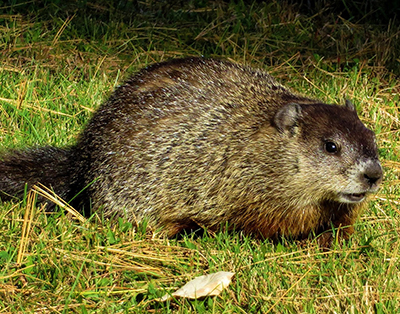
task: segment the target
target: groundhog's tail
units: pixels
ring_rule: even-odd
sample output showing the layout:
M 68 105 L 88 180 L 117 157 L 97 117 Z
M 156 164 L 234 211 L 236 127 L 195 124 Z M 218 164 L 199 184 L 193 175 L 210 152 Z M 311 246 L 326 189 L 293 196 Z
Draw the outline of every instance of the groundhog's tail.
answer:
M 24 194 L 25 189 L 31 187 L 35 184 L 40 183 L 50 188 L 59 196 L 68 201 L 70 193 L 70 176 L 72 171 L 71 166 L 71 151 L 67 149 L 56 148 L 52 147 L 41 147 L 26 150 L 14 151 L 8 153 L 0 156 L 0 198 L 3 200 L 9 200 L 13 198 L 22 198 Z

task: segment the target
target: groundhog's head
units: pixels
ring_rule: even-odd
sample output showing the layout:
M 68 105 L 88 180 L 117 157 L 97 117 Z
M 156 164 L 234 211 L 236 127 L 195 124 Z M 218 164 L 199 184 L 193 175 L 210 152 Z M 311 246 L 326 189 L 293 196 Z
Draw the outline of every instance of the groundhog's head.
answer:
M 378 157 L 374 133 L 366 127 L 360 120 L 353 105 L 348 100 L 344 106 L 321 104 L 302 104 L 290 103 L 281 108 L 274 117 L 274 122 L 281 135 L 292 139 L 298 158 L 298 174 L 295 180 L 300 180 L 296 184 L 303 183 L 305 191 L 313 193 L 313 197 L 320 200 L 325 199 L 345 203 L 357 203 L 363 201 L 368 193 L 377 191 L 382 178 L 382 169 Z

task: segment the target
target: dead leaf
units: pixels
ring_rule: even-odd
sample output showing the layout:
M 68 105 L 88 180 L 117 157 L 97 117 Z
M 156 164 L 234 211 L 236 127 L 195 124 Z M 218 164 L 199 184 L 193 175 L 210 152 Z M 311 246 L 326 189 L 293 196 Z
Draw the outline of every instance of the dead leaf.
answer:
M 200 276 L 192 280 L 187 283 L 182 287 L 176 291 L 171 294 L 167 294 L 158 300 L 164 302 L 165 301 L 171 299 L 175 297 L 193 299 L 197 299 L 202 298 L 208 296 L 215 296 L 220 294 L 224 289 L 228 287 L 234 274 L 235 273 L 229 272 L 220 271 L 218 272 L 206 275 Z

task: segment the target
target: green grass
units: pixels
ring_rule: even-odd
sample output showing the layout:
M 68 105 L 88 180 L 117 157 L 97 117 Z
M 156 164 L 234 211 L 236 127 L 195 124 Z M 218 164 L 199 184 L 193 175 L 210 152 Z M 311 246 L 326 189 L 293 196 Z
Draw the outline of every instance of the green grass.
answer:
M 325 253 L 312 240 L 301 244 L 288 241 L 281 244 L 256 240 L 238 233 L 206 234 L 202 237 L 186 236 L 181 239 L 164 239 L 144 226 L 135 231 L 126 221 L 108 221 L 96 216 L 85 222 L 80 222 L 62 211 L 47 213 L 37 204 L 27 239 L 25 253 L 18 262 L 27 203 L 2 203 L 0 209 L 0 313 L 64 313 L 68 312 L 89 313 L 131 312 L 137 313 L 396 313 L 400 307 L 399 248 L 400 212 L 398 188 L 400 167 L 398 92 L 399 61 L 396 54 L 400 48 L 396 37 L 400 29 L 399 24 L 369 24 L 357 15 L 340 18 L 336 11 L 322 10 L 308 14 L 296 7 L 274 1 L 264 4 L 237 2 L 191 1 L 170 5 L 165 2 L 77 2 L 41 1 L 0 8 L 0 150 L 47 144 L 62 146 L 73 144 L 94 110 L 104 101 L 113 89 L 133 72 L 151 63 L 177 57 L 202 55 L 225 58 L 267 69 L 284 84 L 302 93 L 332 103 L 343 103 L 349 97 L 356 105 L 364 123 L 376 131 L 386 177 L 382 189 L 374 196 L 357 223 L 355 235 L 345 243 Z M 232 284 L 221 296 L 197 301 L 179 300 L 160 303 L 154 300 L 196 276 L 221 270 L 236 272 Z M 348 9 L 356 3 L 346 1 Z

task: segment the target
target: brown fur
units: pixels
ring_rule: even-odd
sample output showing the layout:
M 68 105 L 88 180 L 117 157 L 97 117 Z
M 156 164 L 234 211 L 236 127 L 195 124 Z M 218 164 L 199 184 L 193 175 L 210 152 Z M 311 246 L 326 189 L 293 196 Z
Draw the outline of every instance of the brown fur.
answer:
M 32 184 L 38 181 L 50 185 L 68 200 L 81 192 L 74 200 L 74 206 L 88 210 L 101 210 L 105 217 L 122 216 L 135 223 L 145 219 L 155 228 L 161 228 L 169 236 L 196 225 L 215 230 L 226 222 L 232 227 L 263 238 L 278 238 L 282 236 L 305 238 L 312 233 L 319 234 L 335 227 L 343 228 L 340 235 L 346 239 L 351 232 L 366 194 L 377 190 L 382 174 L 373 133 L 362 124 L 351 104 L 344 106 L 329 105 L 294 94 L 279 84 L 265 72 L 222 61 L 198 58 L 189 58 L 157 64 L 141 71 L 116 90 L 110 98 L 95 114 L 86 127 L 77 145 L 63 151 L 52 176 L 33 174 L 26 177 L 26 182 Z M 9 188 L 15 177 L 22 177 L 12 171 L 16 159 L 29 158 L 29 152 L 4 156 L 0 170 L 9 169 L 0 179 L 0 191 L 17 194 L 16 184 Z M 332 231 L 320 237 L 322 245 L 328 246 L 332 240 Z M 339 149 L 332 152 L 332 143 Z M 57 185 L 57 173 L 62 184 Z M 66 179 L 66 168 L 71 175 Z

